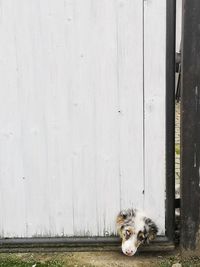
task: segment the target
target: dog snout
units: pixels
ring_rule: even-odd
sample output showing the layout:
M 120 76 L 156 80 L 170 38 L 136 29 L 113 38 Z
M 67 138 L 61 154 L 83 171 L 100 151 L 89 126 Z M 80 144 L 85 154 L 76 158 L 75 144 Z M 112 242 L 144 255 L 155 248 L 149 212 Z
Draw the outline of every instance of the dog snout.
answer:
M 137 249 L 129 248 L 128 248 L 123 251 L 125 255 L 130 256 L 132 256 L 136 253 Z
M 133 237 L 129 239 L 124 242 L 122 242 L 122 250 L 124 254 L 128 256 L 132 256 L 136 253 L 138 245 L 137 247 L 137 243 L 134 237 L 133 235 Z
M 127 250 L 126 249 L 125 253 L 127 256 L 131 256 L 134 255 L 134 251 L 131 249 Z

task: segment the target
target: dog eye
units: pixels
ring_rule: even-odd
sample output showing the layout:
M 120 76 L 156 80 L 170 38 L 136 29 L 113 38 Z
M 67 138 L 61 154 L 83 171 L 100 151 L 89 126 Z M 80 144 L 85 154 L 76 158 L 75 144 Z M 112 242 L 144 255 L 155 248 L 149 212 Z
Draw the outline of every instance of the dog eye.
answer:
M 143 241 L 145 238 L 144 234 L 141 230 L 138 234 L 137 240 L 138 239 L 139 241 Z
M 126 235 L 130 235 L 130 231 L 128 230 L 126 230 Z
M 131 234 L 131 233 L 128 229 L 127 231 L 126 229 L 125 234 L 126 239 L 130 238 Z

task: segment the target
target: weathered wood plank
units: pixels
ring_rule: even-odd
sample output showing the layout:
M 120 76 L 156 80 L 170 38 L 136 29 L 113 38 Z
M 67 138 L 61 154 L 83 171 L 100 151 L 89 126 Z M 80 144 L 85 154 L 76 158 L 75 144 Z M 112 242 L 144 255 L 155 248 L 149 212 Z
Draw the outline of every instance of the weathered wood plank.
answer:
M 118 10 L 118 77 L 119 119 L 119 126 L 120 130 L 119 135 L 119 144 L 120 148 L 119 152 L 119 156 L 121 188 L 121 207 L 123 208 L 132 207 L 143 208 L 143 192 L 144 188 L 143 173 L 143 139 L 144 135 L 143 130 L 143 51 L 143 5 L 142 1 L 127 1 L 119 1 Z
M 144 131 L 145 135 L 144 144 L 144 158 L 145 180 L 144 205 L 145 208 L 158 224 L 161 233 L 164 234 L 165 224 L 165 178 L 166 174 L 165 169 L 165 144 L 166 140 L 165 115 L 166 109 L 165 102 L 166 90 L 165 86 L 166 68 L 166 59 L 165 55 L 166 47 L 166 1 L 155 0 L 153 1 L 144 1 Z
M 179 52 L 181 47 L 181 43 L 182 27 L 182 2 L 184 1 L 180 0 L 176 0 L 176 52 Z
M 121 208 L 136 207 L 145 209 L 158 220 L 160 232 L 164 233 L 164 208 L 165 168 L 164 161 L 165 103 L 164 73 L 165 51 L 165 3 L 158 1 L 147 1 L 143 10 L 143 1 L 137 0 L 100 0 L 96 1 L 50 0 L 18 0 L 1 0 L 1 12 L 0 37 L 1 42 L 0 53 L 1 64 L 0 75 L 1 88 L 0 93 L 0 143 L 1 147 L 0 158 L 0 175 L 1 195 L 0 208 L 3 212 L 0 221 L 0 236 L 5 237 L 63 236 L 102 236 L 115 234 L 115 216 Z M 156 37 L 152 33 L 157 25 L 159 25 Z M 159 9 L 159 15 L 156 21 L 152 19 Z
M 93 239 L 89 238 L 68 238 L 70 239 L 62 238 L 47 238 L 31 239 L 33 238 L 27 239 L 12 239 L 0 240 L 0 253 L 3 252 L 52 252 L 59 251 L 57 252 L 66 251 L 74 252 L 81 251 L 116 251 L 121 252 L 121 247 L 119 238 L 114 238 L 108 237 L 110 238 L 97 238 Z M 174 249 L 174 244 L 170 242 L 165 238 L 159 237 L 149 245 L 139 246 L 139 252 L 153 252 L 170 251 Z

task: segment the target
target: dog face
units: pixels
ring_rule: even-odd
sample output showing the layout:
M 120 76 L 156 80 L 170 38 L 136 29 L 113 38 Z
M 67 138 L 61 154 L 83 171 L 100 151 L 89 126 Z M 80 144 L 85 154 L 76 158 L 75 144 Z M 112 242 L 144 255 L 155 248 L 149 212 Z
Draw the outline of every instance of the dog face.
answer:
M 136 253 L 137 249 L 141 243 L 142 243 L 144 239 L 143 240 L 143 235 L 141 231 L 137 233 L 133 227 L 127 226 L 129 227 L 124 227 L 122 230 L 121 236 L 122 238 L 122 250 L 124 254 L 128 256 L 132 256 Z
M 134 210 L 131 209 L 123 211 L 117 216 L 117 226 L 118 232 L 122 239 L 122 250 L 125 255 L 129 256 L 133 256 L 136 252 L 138 247 L 142 244 L 148 243 L 155 238 L 158 230 L 157 227 L 153 221 L 145 216 L 145 215 L 137 210 Z

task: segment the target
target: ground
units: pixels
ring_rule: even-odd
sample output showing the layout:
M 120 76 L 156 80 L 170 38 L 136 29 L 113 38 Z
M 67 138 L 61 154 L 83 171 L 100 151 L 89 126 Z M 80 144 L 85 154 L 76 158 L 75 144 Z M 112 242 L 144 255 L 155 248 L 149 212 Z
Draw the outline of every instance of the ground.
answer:
M 174 252 L 173 254 L 154 254 L 154 255 L 142 253 L 136 256 L 130 257 L 125 256 L 120 252 L 93 252 L 59 253 L 42 253 L 6 254 L 0 254 L 0 267 L 96 267 L 94 266 L 101 267 L 172 267 L 170 266 L 179 267 L 196 267 L 200 266 L 200 258 L 195 258 L 182 262 L 181 263 L 180 257 L 178 252 Z

